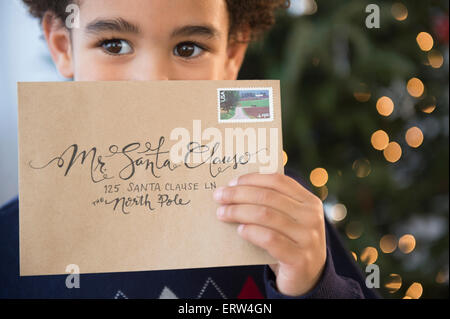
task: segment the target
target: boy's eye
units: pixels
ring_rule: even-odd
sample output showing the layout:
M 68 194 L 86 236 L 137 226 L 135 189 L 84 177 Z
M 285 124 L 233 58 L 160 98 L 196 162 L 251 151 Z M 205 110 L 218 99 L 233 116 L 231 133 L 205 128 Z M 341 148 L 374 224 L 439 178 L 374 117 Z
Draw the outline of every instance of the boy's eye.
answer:
M 133 50 L 130 44 L 125 40 L 115 39 L 111 39 L 113 40 L 106 40 L 101 43 L 102 48 L 109 54 L 116 55 L 122 55 L 129 54 L 133 52 Z
M 191 58 L 196 57 L 202 53 L 203 53 L 204 49 L 193 43 L 187 42 L 183 43 L 181 43 L 177 45 L 174 49 L 174 54 L 181 57 L 186 58 Z

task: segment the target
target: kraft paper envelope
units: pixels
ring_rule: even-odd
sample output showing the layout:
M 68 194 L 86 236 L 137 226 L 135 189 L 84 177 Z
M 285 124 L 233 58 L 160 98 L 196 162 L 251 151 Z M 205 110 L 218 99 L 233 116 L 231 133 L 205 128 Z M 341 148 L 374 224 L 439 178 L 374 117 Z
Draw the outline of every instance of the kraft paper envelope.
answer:
M 68 265 L 76 265 L 81 273 L 122 272 L 274 263 L 273 259 L 263 250 L 243 240 L 236 232 L 237 225 L 220 222 L 216 216 L 217 203 L 213 199 L 213 191 L 238 176 L 252 172 L 283 172 L 280 97 L 279 81 L 185 81 L 19 83 L 19 166 L 20 274 L 24 276 L 65 274 Z

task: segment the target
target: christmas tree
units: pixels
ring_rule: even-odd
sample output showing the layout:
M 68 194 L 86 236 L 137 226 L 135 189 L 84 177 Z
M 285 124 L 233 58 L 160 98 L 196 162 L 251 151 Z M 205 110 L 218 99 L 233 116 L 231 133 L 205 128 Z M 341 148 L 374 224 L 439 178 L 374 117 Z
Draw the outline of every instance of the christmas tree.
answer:
M 239 79 L 281 79 L 284 148 L 288 158 L 287 167 L 295 169 L 311 182 L 311 189 L 323 200 L 326 215 L 336 226 L 363 272 L 368 264 L 376 264 L 380 271 L 380 294 L 387 298 L 448 298 L 449 247 L 448 228 L 449 198 L 449 159 L 448 136 L 449 132 L 448 55 L 448 1 L 364 1 L 358 0 L 335 1 L 293 0 L 287 12 L 280 13 L 276 26 L 260 41 L 251 46 Z

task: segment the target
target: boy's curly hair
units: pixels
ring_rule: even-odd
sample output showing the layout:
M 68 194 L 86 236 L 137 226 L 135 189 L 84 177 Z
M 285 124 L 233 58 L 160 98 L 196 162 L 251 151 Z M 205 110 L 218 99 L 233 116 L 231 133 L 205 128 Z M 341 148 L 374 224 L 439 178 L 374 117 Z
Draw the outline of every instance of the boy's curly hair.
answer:
M 227 4 L 230 17 L 230 36 L 233 36 L 238 31 L 246 27 L 250 28 L 252 40 L 256 38 L 272 27 L 275 22 L 275 12 L 277 8 L 288 8 L 291 0 L 225 0 Z M 52 12 L 63 21 L 67 18 L 66 7 L 77 0 L 22 0 L 28 6 L 30 14 L 42 20 L 46 12 Z

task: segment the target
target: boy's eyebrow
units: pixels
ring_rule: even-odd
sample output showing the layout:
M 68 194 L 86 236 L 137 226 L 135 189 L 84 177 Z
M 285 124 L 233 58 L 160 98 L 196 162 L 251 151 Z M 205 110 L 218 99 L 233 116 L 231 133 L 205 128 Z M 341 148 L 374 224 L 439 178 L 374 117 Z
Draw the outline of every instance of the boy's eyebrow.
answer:
M 208 25 L 188 25 L 180 27 L 179 27 L 172 31 L 171 36 L 171 37 L 184 36 L 192 36 L 194 35 L 205 36 L 208 38 L 212 38 L 216 37 L 219 38 L 221 34 L 220 33 L 217 29 L 212 26 Z
M 133 33 L 137 34 L 141 32 L 138 26 L 122 18 L 116 18 L 112 19 L 98 19 L 91 22 L 86 26 L 86 33 L 99 33 L 107 31 L 112 31 L 124 33 Z
M 141 32 L 139 26 L 128 21 L 122 18 L 115 18 L 111 19 L 97 19 L 89 23 L 85 28 L 87 33 L 91 33 L 95 34 L 107 31 L 112 31 L 126 33 L 133 33 L 137 34 Z M 221 34 L 216 28 L 210 25 L 186 25 L 177 28 L 171 32 L 171 37 L 188 36 L 198 35 L 201 36 L 205 36 L 208 38 L 219 38 Z

